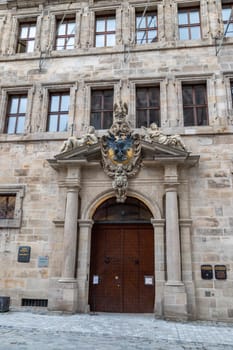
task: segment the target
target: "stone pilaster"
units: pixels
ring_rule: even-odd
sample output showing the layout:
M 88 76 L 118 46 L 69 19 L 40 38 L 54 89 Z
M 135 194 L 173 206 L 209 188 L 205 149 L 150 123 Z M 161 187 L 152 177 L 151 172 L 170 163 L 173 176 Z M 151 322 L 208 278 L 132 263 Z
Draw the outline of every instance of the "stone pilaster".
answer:
M 166 200 L 166 247 L 167 269 L 167 281 L 165 285 L 164 302 L 164 315 L 168 318 L 174 318 L 187 319 L 187 297 L 185 287 L 181 278 L 181 263 L 180 240 L 178 208 L 177 186 L 178 182 L 177 168 L 175 164 L 170 164 L 165 167 Z
M 89 286 L 89 281 L 90 259 L 90 254 L 91 232 L 93 221 L 91 220 L 79 220 L 79 230 L 78 259 L 77 278 L 79 295 L 78 302 L 78 312 L 88 312 L 89 310 L 88 300 Z
M 59 297 L 56 304 L 59 304 L 59 310 L 70 312 L 77 312 L 78 288 L 77 281 L 75 277 L 75 271 L 77 251 L 77 236 L 78 214 L 78 197 L 80 185 L 81 168 L 77 166 L 72 166 L 70 165 L 67 170 L 67 176 L 65 181 L 65 185 L 67 189 L 66 202 L 64 229 L 63 258 L 62 270 L 62 274 L 61 278 L 57 281 L 53 282 L 55 287 L 57 286 L 59 293 Z
M 156 317 L 157 316 L 163 316 L 163 298 L 164 294 L 165 274 L 165 250 L 164 243 L 165 241 L 164 236 L 164 232 L 165 220 L 163 219 L 152 219 L 151 222 L 153 226 L 154 230 L 154 241 L 155 263 L 155 304 L 154 309 Z
M 181 240 L 181 252 L 182 264 L 181 262 L 182 268 L 182 280 L 185 286 L 187 293 L 187 308 L 189 319 L 196 319 L 197 310 L 196 309 L 195 284 L 194 284 L 192 266 L 192 258 L 191 253 L 192 255 L 191 244 L 191 232 L 192 220 L 188 219 L 180 219 L 179 222 L 180 226 Z

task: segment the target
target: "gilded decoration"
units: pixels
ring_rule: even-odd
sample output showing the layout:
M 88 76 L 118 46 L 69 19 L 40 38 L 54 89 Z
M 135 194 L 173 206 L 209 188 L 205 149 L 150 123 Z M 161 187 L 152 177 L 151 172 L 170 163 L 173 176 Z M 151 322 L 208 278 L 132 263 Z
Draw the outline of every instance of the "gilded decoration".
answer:
M 124 202 L 127 196 L 128 181 L 128 177 L 135 175 L 139 171 L 141 164 L 141 143 L 139 134 L 133 134 L 130 125 L 126 119 L 128 112 L 127 104 L 122 102 L 114 105 L 114 121 L 111 127 L 108 131 L 108 134 L 103 136 L 101 140 L 102 162 L 105 173 L 114 179 L 112 185 L 116 193 L 116 198 L 117 202 Z

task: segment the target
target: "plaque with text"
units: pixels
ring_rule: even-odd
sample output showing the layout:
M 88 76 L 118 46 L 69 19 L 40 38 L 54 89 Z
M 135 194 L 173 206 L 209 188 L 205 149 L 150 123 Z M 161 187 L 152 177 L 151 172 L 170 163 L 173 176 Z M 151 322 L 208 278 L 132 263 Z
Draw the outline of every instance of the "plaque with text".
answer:
M 48 256 L 39 256 L 38 259 L 38 267 L 43 268 L 48 267 L 49 260 Z
M 214 270 L 215 268 L 215 278 L 219 280 L 226 280 L 227 278 L 227 269 L 225 265 L 215 265 Z
M 26 263 L 30 262 L 30 257 L 31 247 L 29 246 L 20 246 L 18 250 L 18 262 Z
M 202 279 L 209 280 L 213 279 L 213 270 L 212 265 L 201 265 L 201 275 Z

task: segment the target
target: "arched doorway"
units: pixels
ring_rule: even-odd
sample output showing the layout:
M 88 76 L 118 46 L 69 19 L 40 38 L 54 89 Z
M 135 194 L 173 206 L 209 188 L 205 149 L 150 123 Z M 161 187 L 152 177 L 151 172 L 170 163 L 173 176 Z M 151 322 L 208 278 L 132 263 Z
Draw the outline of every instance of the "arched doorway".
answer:
M 128 197 L 125 203 L 116 203 L 115 197 L 104 202 L 96 211 L 93 218 L 95 223 L 93 227 L 91 243 L 90 284 L 89 289 L 89 303 L 91 311 L 116 312 L 154 312 L 154 306 L 155 291 L 154 280 L 154 231 L 150 221 L 152 215 L 148 208 L 141 202 L 134 198 Z

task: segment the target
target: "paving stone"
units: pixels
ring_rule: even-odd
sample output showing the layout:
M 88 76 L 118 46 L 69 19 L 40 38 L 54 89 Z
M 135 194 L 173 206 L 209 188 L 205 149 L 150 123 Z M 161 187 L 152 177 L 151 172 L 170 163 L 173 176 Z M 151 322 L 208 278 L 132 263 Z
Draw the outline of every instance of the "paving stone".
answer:
M 174 322 L 157 319 L 152 315 L 136 314 L 107 314 L 103 313 L 92 315 L 87 314 L 65 315 L 63 314 L 59 315 L 51 313 L 45 314 L 41 314 L 26 312 L 10 312 L 0 314 L 0 350 L 39 350 L 43 349 L 52 350 L 123 350 L 233 350 L 233 324 L 206 322 Z

